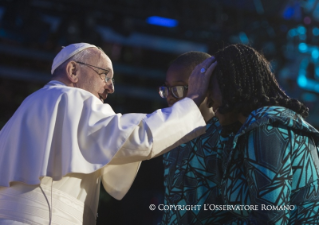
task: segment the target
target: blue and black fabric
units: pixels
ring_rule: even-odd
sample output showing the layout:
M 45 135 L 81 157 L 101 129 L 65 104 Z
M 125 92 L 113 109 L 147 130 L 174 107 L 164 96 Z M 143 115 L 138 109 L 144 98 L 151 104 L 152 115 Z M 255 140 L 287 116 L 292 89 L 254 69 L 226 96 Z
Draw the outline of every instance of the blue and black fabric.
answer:
M 162 224 L 183 224 L 187 225 L 192 224 L 222 224 L 223 220 L 228 221 L 227 214 L 231 216 L 230 212 L 209 210 L 209 207 L 204 208 L 205 203 L 207 206 L 213 203 L 218 204 L 222 204 L 222 200 L 220 190 L 220 186 L 223 173 L 222 167 L 223 147 L 218 143 L 222 137 L 224 144 L 227 140 L 219 135 L 221 128 L 217 118 L 213 117 L 207 124 L 206 133 L 195 139 L 187 143 L 180 146 L 164 155 L 164 183 L 165 189 L 164 204 L 178 206 L 191 206 L 199 205 L 198 210 L 164 210 Z
M 281 225 L 288 224 L 292 225 L 303 224 L 319 224 L 319 161 L 318 157 L 319 151 L 319 135 L 318 131 L 301 118 L 298 114 L 284 107 L 273 106 L 271 107 L 263 107 L 252 112 L 244 124 L 235 136 L 229 148 L 224 150 L 230 152 L 224 165 L 225 171 L 222 181 L 221 191 L 225 205 L 257 205 L 258 209 L 254 208 L 249 210 L 229 210 L 233 215 L 228 222 L 223 224 L 276 224 Z

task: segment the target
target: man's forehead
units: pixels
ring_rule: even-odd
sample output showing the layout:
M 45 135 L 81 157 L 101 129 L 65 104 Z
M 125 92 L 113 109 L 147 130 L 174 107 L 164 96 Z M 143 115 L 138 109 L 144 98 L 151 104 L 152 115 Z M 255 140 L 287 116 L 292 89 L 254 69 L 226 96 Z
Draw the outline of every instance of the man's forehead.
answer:
M 189 67 L 185 66 L 178 66 L 174 65 L 176 66 L 172 66 L 167 70 L 166 77 L 171 77 L 171 78 L 175 77 L 181 79 L 181 80 L 188 79 L 192 71 Z
M 101 67 L 107 69 L 105 70 L 109 70 L 109 73 L 111 73 L 113 77 L 113 73 L 114 74 L 112 62 L 110 58 L 103 52 L 101 50 L 101 56 L 100 54 L 101 60 L 100 59 L 101 63 Z
M 101 56 L 102 59 L 103 57 L 103 64 L 105 67 L 109 67 L 108 68 L 113 70 L 113 67 L 111 59 L 105 54 L 103 53 Z
M 93 61 L 91 60 L 97 61 L 95 60 L 99 60 L 101 59 L 102 51 L 96 48 L 90 48 L 90 50 L 88 56 L 88 60 Z
M 112 68 L 112 62 L 110 58 L 102 51 L 99 49 L 92 49 L 92 54 L 89 60 L 99 64 L 102 65 L 104 65 Z

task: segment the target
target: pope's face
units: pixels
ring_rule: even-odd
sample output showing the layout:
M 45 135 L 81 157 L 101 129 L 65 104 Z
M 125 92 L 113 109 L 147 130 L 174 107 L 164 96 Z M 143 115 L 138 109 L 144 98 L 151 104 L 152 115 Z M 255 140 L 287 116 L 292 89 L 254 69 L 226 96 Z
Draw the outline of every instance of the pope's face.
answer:
M 113 78 L 114 73 L 113 72 L 113 68 L 112 63 L 108 56 L 107 56 L 101 51 L 97 49 L 92 49 L 92 54 L 84 60 L 83 64 L 84 63 L 92 65 L 94 67 L 83 65 L 79 65 L 79 79 L 77 85 L 77 87 L 81 88 L 92 93 L 103 102 L 107 98 L 108 94 L 114 93 L 114 85 L 111 79 L 107 82 L 103 79 L 105 74 L 109 78 Z M 95 68 L 97 67 L 102 68 L 102 69 Z

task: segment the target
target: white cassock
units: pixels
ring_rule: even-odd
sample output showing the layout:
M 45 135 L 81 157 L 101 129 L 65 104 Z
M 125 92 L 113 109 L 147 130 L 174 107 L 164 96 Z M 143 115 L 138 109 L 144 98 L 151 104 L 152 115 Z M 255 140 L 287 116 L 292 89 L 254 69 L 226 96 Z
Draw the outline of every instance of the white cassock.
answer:
M 57 81 L 51 81 L 41 89 L 26 98 L 19 108 L 3 128 L 0 133 L 0 224 L 6 224 L 6 220 L 26 224 L 95 224 L 95 216 L 97 211 L 100 181 L 108 193 L 117 199 L 122 199 L 129 189 L 138 171 L 141 161 L 153 158 L 166 152 L 176 146 L 192 139 L 205 132 L 205 123 L 196 104 L 190 99 L 186 98 L 176 103 L 171 107 L 155 111 L 151 114 L 116 114 L 108 104 L 104 104 L 94 95 L 84 90 L 78 88 L 68 87 Z

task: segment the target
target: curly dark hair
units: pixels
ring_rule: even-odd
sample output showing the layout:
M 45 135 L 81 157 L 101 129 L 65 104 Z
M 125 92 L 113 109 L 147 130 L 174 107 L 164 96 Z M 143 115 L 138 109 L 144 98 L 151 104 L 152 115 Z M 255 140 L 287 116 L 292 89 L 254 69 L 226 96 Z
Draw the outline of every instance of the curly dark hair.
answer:
M 270 68 L 270 63 L 266 60 L 264 56 L 252 48 L 242 44 L 232 44 L 215 53 L 215 57 L 218 63 L 213 76 L 216 76 L 219 85 L 223 100 L 222 104 L 219 108 L 219 112 L 223 114 L 228 112 L 235 111 L 241 113 L 245 116 L 249 116 L 250 112 L 264 106 L 282 106 L 290 109 L 301 115 L 303 117 L 307 117 L 309 110 L 304 104 L 295 99 L 290 98 L 280 87 L 275 77 Z

